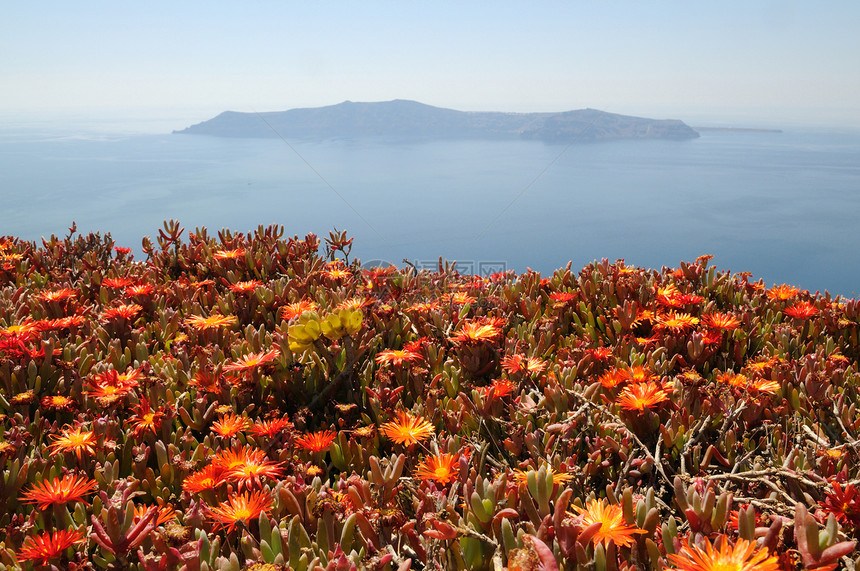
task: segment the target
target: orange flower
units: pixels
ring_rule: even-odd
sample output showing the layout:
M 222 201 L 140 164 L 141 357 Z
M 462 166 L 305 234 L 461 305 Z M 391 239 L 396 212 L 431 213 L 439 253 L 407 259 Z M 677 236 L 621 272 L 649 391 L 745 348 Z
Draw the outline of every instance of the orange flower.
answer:
M 795 297 L 800 291 L 798 288 L 784 284 L 771 288 L 767 290 L 766 294 L 769 299 L 777 301 L 784 301 Z
M 84 431 L 81 426 L 64 428 L 61 435 L 50 435 L 54 439 L 54 443 L 48 446 L 48 450 L 52 450 L 51 454 L 55 455 L 62 452 L 75 452 L 80 462 L 82 459 L 82 453 L 86 452 L 91 455 L 95 453 L 96 439 L 95 435 L 93 431 Z
M 268 460 L 264 451 L 246 446 L 238 449 L 221 451 L 213 459 L 211 463 L 224 469 L 223 480 L 238 482 L 240 490 L 243 486 L 250 487 L 254 485 L 259 485 L 261 476 L 273 478 L 280 477 L 282 470 L 279 463 Z
M 77 408 L 77 402 L 69 397 L 64 395 L 50 395 L 42 398 L 41 403 L 42 407 L 59 411 L 71 411 Z
M 351 272 L 342 268 L 335 267 L 330 269 L 329 269 L 322 272 L 322 275 L 327 278 L 332 280 L 337 281 L 349 278 L 353 276 Z
M 224 467 L 213 463 L 196 472 L 189 475 L 184 479 L 182 486 L 184 490 L 193 493 L 198 493 L 202 491 L 215 489 L 226 481 L 224 477 L 226 470 Z
M 53 301 L 63 301 L 77 297 L 77 291 L 69 288 L 61 288 L 61 289 L 45 291 L 41 292 L 38 296 L 38 298 L 46 302 Z
M 224 327 L 229 327 L 234 325 L 238 322 L 238 318 L 233 315 L 229 315 L 225 316 L 217 313 L 213 313 L 209 317 L 205 317 L 194 315 L 190 316 L 186 319 L 186 323 L 190 326 L 199 331 L 210 329 L 218 329 Z
M 378 353 L 375 359 L 378 364 L 391 364 L 395 366 L 400 366 L 404 363 L 411 363 L 416 362 L 422 359 L 422 356 L 417 352 L 406 350 L 385 350 Z
M 474 303 L 477 301 L 477 298 L 471 296 L 464 292 L 454 292 L 456 293 L 446 294 L 441 298 L 443 303 L 450 303 L 454 305 L 462 305 Z
M 606 388 L 612 388 L 629 380 L 629 378 L 625 370 L 613 368 L 603 373 L 598 379 L 602 386 Z
M 292 425 L 288 418 L 283 418 L 264 421 L 260 419 L 250 427 L 251 431 L 257 436 L 266 436 L 271 438 L 286 429 L 291 427 Z
M 647 367 L 640 365 L 635 366 L 620 370 L 620 373 L 625 379 L 633 383 L 641 383 L 653 379 L 653 373 Z
M 797 319 L 808 319 L 818 314 L 819 310 L 815 305 L 807 301 L 800 301 L 789 307 L 784 310 L 784 314 Z
M 219 393 L 221 389 L 220 387 L 221 379 L 210 371 L 199 371 L 194 374 L 193 378 L 189 380 L 188 384 L 196 387 L 201 391 L 211 393 Z
M 400 444 L 414 444 L 430 437 L 434 430 L 433 425 L 426 420 L 419 417 L 413 417 L 405 412 L 398 413 L 398 420 L 389 422 L 381 426 L 381 432 L 387 437 Z
M 314 311 L 319 307 L 315 302 L 307 300 L 301 300 L 301 301 L 286 305 L 280 308 L 281 319 L 290 320 L 306 312 Z
M 313 452 L 321 452 L 328 449 L 336 437 L 336 433 L 331 430 L 326 430 L 313 433 L 311 433 L 295 439 L 295 445 L 299 448 Z
M 751 382 L 747 388 L 750 392 L 759 393 L 776 394 L 780 387 L 779 383 L 770 380 L 760 379 L 756 379 Z
M 247 493 L 231 496 L 226 504 L 222 504 L 214 508 L 205 508 L 209 513 L 210 519 L 226 528 L 228 533 L 232 531 L 239 522 L 246 525 L 251 521 L 258 518 L 263 513 L 267 513 L 272 506 L 273 501 L 270 495 L 262 490 Z
M 727 371 L 716 376 L 716 382 L 727 384 L 733 387 L 738 387 L 743 388 L 747 387 L 749 380 L 745 375 L 737 373 L 731 371 Z
M 550 474 L 554 485 L 565 484 L 573 478 L 572 474 L 564 472 L 555 472 L 551 466 L 545 465 L 546 472 Z M 531 468 L 533 469 L 517 469 L 512 472 L 512 480 L 518 484 L 527 484 L 529 472 L 537 472 L 537 469 Z
M 233 260 L 245 257 L 245 253 L 244 249 L 236 248 L 237 249 L 221 250 L 217 251 L 212 254 L 214 259 L 219 260 Z
M 625 387 L 616 401 L 623 409 L 643 411 L 667 400 L 671 391 L 665 388 L 659 383 L 648 381 L 648 382 L 632 384 Z
M 97 487 L 97 482 L 76 474 L 66 474 L 61 480 L 58 476 L 51 480 L 44 480 L 40 483 L 33 484 L 30 490 L 23 494 L 20 499 L 26 503 L 36 503 L 39 510 L 46 510 L 52 505 L 63 505 L 70 502 L 84 501 L 84 496 L 95 491 Z
M 826 511 L 835 515 L 836 519 L 840 521 L 843 525 L 851 526 L 855 528 L 860 527 L 860 495 L 853 484 L 847 484 L 843 490 L 839 482 L 833 481 L 831 484 L 833 488 L 833 492 L 825 492 L 826 498 L 819 503 Z
M 562 309 L 574 303 L 577 298 L 576 294 L 568 292 L 559 292 L 550 294 L 549 298 L 553 309 Z
M 155 291 L 154 285 L 148 284 L 137 284 L 128 286 L 124 291 L 126 295 L 131 296 L 147 296 L 152 295 Z
M 709 328 L 726 331 L 730 331 L 740 327 L 740 320 L 735 316 L 729 313 L 714 312 L 702 315 L 702 324 Z
M 492 382 L 492 384 L 486 387 L 482 387 L 481 389 L 485 396 L 488 396 L 491 390 L 493 391 L 493 399 L 498 400 L 510 395 L 516 391 L 517 385 L 507 379 L 497 379 Z
M 603 500 L 592 499 L 588 501 L 585 507 L 572 506 L 577 513 L 578 523 L 584 529 L 598 522 L 602 525 L 592 539 L 595 544 L 602 542 L 606 544 L 611 540 L 619 547 L 629 547 L 634 543 L 633 534 L 647 533 L 643 530 L 639 529 L 634 526 L 625 524 L 624 520 L 623 511 L 620 505 L 611 505 Z
M 669 559 L 681 571 L 722 571 L 727 570 L 750 571 L 775 571 L 779 569 L 778 559 L 776 555 L 769 556 L 768 548 L 758 548 L 756 543 L 738 539 L 733 546 L 728 543 L 726 536 L 719 536 L 712 546 L 708 540 L 704 539 L 704 549 L 699 547 L 684 540 L 679 553 L 669 555 Z
M 463 343 L 472 343 L 496 340 L 502 333 L 501 329 L 494 324 L 481 321 L 474 321 L 463 324 L 457 334 L 449 340 L 456 344 Z
M 156 526 L 160 526 L 176 518 L 176 513 L 174 508 L 169 505 L 163 505 L 158 508 L 158 514 L 155 523 Z M 134 506 L 134 519 L 138 520 L 144 517 L 151 507 L 156 507 L 150 505 L 140 504 Z
M 86 395 L 94 397 L 102 401 L 102 404 L 108 404 L 126 395 L 138 386 L 142 371 L 139 369 L 134 369 L 129 372 L 121 374 L 112 369 L 95 375 L 89 384 L 88 389 L 82 392 Z
M 239 416 L 232 412 L 230 415 L 224 416 L 218 421 L 214 422 L 211 429 L 223 437 L 231 437 L 236 435 L 240 432 L 247 430 L 251 427 L 251 420 L 244 416 Z
M 501 362 L 502 369 L 510 374 L 521 373 L 541 373 L 546 367 L 546 363 L 537 357 L 528 357 L 518 354 L 514 354 L 509 356 L 504 357 Z
M 431 480 L 444 485 L 454 480 L 457 476 L 457 472 L 456 465 L 458 461 L 454 455 L 443 453 L 439 453 L 425 458 L 422 463 L 417 466 L 416 473 L 416 477 L 426 480 Z
M 431 311 L 439 310 L 439 303 L 434 301 L 435 302 L 415 303 L 411 304 L 410 306 L 406 307 L 404 311 L 407 311 L 419 313 L 427 313 Z
M 592 348 L 586 350 L 587 353 L 590 354 L 593 359 L 600 361 L 604 361 L 608 359 L 613 356 L 613 349 L 610 347 L 598 347 Z
M 699 319 L 687 313 L 672 312 L 658 315 L 655 329 L 660 330 L 669 330 L 677 334 L 682 333 L 699 322 Z
M 336 309 L 362 309 L 369 306 L 373 304 L 373 300 L 368 298 L 354 297 L 349 299 L 345 300 L 337 305 Z
M 69 548 L 86 540 L 83 535 L 78 529 L 68 529 L 54 532 L 55 533 L 46 532 L 36 536 L 27 537 L 17 555 L 18 561 L 32 561 L 37 562 L 46 567 L 49 560 L 59 557 Z
M 121 319 L 131 320 L 134 318 L 143 310 L 143 307 L 137 304 L 125 304 L 115 307 L 106 309 L 101 315 L 102 320 Z
M 254 291 L 258 287 L 262 286 L 262 282 L 258 280 L 251 280 L 247 281 L 240 281 L 230 285 L 229 288 L 232 292 L 237 293 L 249 293 Z
M 137 406 L 137 411 L 125 424 L 132 426 L 132 432 L 135 437 L 139 438 L 149 430 L 155 435 L 165 415 L 164 409 L 160 409 L 153 410 L 149 400 L 144 397 Z
M 658 287 L 656 293 L 656 300 L 658 304 L 668 307 L 678 308 L 682 308 L 687 305 L 697 304 L 701 302 L 705 299 L 697 294 L 685 294 L 679 291 L 674 284 L 670 284 L 664 287 Z
M 101 285 L 108 288 L 117 289 L 123 289 L 133 284 L 135 282 L 131 278 L 119 277 L 117 278 L 104 278 Z
M 248 354 L 236 361 L 228 364 L 223 367 L 223 371 L 235 371 L 248 372 L 254 369 L 270 362 L 280 356 L 279 348 L 274 348 L 268 352 L 252 353 Z

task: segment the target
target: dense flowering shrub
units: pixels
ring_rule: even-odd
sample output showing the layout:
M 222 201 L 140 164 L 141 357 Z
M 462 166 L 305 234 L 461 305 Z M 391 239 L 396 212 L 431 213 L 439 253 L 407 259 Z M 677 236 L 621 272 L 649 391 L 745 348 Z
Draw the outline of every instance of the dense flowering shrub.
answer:
M 365 269 L 349 257 L 352 240 L 334 231 L 322 246 L 316 236 L 284 238 L 281 227 L 262 227 L 251 233 L 188 233 L 171 220 L 153 243 L 144 238 L 145 261 L 138 262 L 107 235 L 52 237 L 39 245 L 6 236 L 0 243 L 0 567 L 75 569 L 326 569 L 828 569 L 851 565 L 860 528 L 859 302 L 782 286 L 773 287 L 710 266 L 710 256 L 659 271 L 603 261 L 550 275 L 502 273 L 484 277 L 460 275 L 441 259 L 436 272 L 394 267 Z

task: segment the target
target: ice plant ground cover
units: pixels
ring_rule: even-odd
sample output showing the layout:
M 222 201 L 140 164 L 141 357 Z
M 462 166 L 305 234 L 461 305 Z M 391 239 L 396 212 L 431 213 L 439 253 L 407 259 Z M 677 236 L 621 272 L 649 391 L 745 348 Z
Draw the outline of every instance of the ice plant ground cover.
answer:
M 0 567 L 75 569 L 325 569 L 741 569 L 745 570 L 854 568 L 860 524 L 860 372 L 860 302 L 765 283 L 712 267 L 709 256 L 658 271 L 602 261 L 579 270 L 464 277 L 443 261 L 434 272 L 409 267 L 364 269 L 350 257 L 351 240 L 334 231 L 323 244 L 314 236 L 284 238 L 282 227 L 261 227 L 252 233 L 185 231 L 171 220 L 153 243 L 145 238 L 143 262 L 102 234 L 56 236 L 40 244 L 0 237 Z

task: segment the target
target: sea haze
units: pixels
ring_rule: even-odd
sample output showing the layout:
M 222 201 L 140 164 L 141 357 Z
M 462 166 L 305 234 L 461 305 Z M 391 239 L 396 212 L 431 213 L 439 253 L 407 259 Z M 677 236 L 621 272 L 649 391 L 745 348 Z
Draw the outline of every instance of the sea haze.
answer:
M 857 236 L 860 207 L 860 133 L 796 131 L 778 133 L 703 131 L 698 139 L 683 141 L 639 140 L 567 145 L 528 141 L 437 141 L 424 143 L 349 139 L 286 143 L 279 139 L 232 139 L 185 135 L 128 135 L 81 129 L 66 132 L 22 125 L 0 132 L 0 187 L 3 193 L 0 233 L 32 240 L 64 232 L 76 220 L 79 230 L 110 232 L 118 244 L 140 250 L 141 236 L 155 236 L 164 219 L 176 218 L 189 230 L 205 225 L 211 233 L 223 227 L 245 232 L 267 224 L 283 224 L 288 235 L 312 232 L 324 237 L 334 226 L 356 237 L 353 253 L 364 261 L 379 260 L 401 264 L 404 257 L 419 266 L 434 264 L 439 257 L 462 262 L 463 271 L 486 272 L 504 268 L 522 271 L 529 267 L 547 274 L 571 261 L 575 270 L 595 259 L 625 259 L 628 264 L 659 268 L 713 253 L 717 268 L 752 272 L 754 278 L 855 297 L 860 291 L 860 251 Z

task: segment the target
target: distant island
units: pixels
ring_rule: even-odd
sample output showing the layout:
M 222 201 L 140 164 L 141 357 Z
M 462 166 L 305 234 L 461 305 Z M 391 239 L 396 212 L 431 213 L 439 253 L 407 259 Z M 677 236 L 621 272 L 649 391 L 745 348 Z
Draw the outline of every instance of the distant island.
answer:
M 213 118 L 173 133 L 225 137 L 254 138 L 279 137 L 304 140 L 375 137 L 414 140 L 453 139 L 520 139 L 562 143 L 577 141 L 586 142 L 623 139 L 662 139 L 683 140 L 697 138 L 700 134 L 680 120 L 659 120 L 620 115 L 593 109 L 537 113 L 468 112 L 436 107 L 409 100 L 394 100 L 385 102 L 346 102 L 318 108 L 298 108 L 280 112 L 250 113 L 226 111 Z

